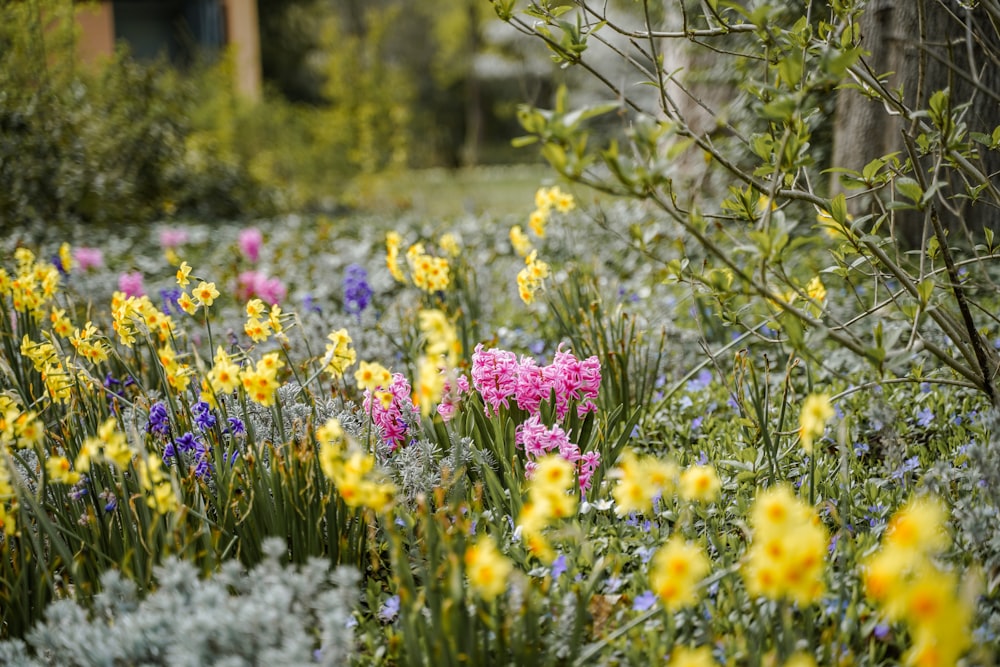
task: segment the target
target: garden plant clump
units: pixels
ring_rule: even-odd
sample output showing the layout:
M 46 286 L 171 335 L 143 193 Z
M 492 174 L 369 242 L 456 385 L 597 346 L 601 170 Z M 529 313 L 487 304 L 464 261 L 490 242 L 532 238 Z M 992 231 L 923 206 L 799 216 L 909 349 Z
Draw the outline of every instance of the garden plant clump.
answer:
M 657 101 L 626 99 L 575 112 L 561 93 L 554 110 L 522 109 L 524 129 L 563 178 L 542 184 L 518 217 L 289 216 L 247 224 L 169 223 L 80 234 L 59 227 L 27 226 L 0 239 L 0 660 L 15 664 L 828 665 L 990 665 L 1000 636 L 1000 417 L 994 379 L 999 338 L 993 235 L 987 227 L 951 244 L 940 221 L 965 203 L 943 183 L 960 171 L 977 196 L 992 197 L 990 180 L 975 182 L 979 153 L 997 149 L 996 132 L 964 139 L 959 109 L 941 98 L 915 112 L 859 65 L 860 3 L 830 3 L 824 17 L 711 2 L 685 17 L 681 38 L 732 38 L 750 69 L 745 90 L 760 113 L 716 136 L 683 124 L 656 41 L 674 39 L 643 2 L 637 15 L 604 17 L 591 3 L 525 5 L 497 0 L 499 17 L 540 40 L 567 66 L 587 68 L 587 39 L 602 40 L 655 85 Z M 853 200 L 821 191 L 808 148 L 817 117 L 805 112 L 812 98 L 850 72 L 914 124 L 910 158 L 893 156 L 848 177 L 864 192 Z M 907 249 L 887 230 L 908 213 L 925 220 L 920 249 Z M 599 126 L 603 148 L 594 150 L 590 122 L 613 110 L 625 122 L 624 139 Z M 695 148 L 706 168 L 700 185 L 684 181 Z

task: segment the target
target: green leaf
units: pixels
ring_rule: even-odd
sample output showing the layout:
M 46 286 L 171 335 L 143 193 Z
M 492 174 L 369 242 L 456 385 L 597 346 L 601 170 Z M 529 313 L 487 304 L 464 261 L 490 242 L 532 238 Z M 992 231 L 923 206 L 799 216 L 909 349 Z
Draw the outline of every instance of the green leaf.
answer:
M 905 197 L 917 205 L 922 201 L 923 191 L 919 185 L 914 179 L 906 177 L 900 177 L 895 180 L 896 190 Z

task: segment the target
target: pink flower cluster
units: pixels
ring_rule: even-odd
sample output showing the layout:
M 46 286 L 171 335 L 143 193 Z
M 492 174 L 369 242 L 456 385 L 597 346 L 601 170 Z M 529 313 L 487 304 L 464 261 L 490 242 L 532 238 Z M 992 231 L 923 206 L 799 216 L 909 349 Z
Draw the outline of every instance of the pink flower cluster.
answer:
M 581 453 L 578 445 L 570 442 L 568 434 L 558 425 L 547 427 L 541 422 L 540 411 L 542 403 L 555 397 L 556 417 L 561 421 L 569 411 L 571 402 L 576 401 L 578 417 L 597 409 L 594 400 L 598 396 L 601 379 L 600 363 L 596 355 L 580 361 L 571 353 L 558 349 L 551 364 L 540 367 L 532 358 L 522 357 L 519 363 L 512 352 L 492 349 L 488 351 L 478 344 L 472 357 L 472 383 L 484 401 L 487 416 L 498 413 L 501 406 L 510 408 L 510 399 L 514 400 L 518 407 L 532 415 L 514 431 L 516 444 L 523 448 L 528 459 L 526 470 L 529 476 L 536 466 L 535 459 L 557 451 L 561 457 L 577 466 L 580 486 L 584 490 L 589 488 L 592 476 L 600 464 L 600 452 Z
M 87 247 L 78 247 L 73 250 L 73 257 L 80 271 L 86 271 L 103 266 L 103 251 L 97 248 Z
M 475 349 L 472 359 L 472 372 L 473 384 L 482 397 L 488 414 L 497 412 L 501 405 L 510 408 L 509 399 L 513 398 L 519 408 L 533 414 L 538 413 L 542 402 L 549 400 L 554 391 L 557 418 L 563 419 L 568 411 L 570 402 L 574 400 L 578 402 L 577 412 L 581 416 L 596 409 L 593 399 L 598 396 L 601 379 L 601 367 L 597 356 L 592 356 L 584 360 L 579 360 L 570 352 L 556 351 L 552 364 L 539 367 L 532 358 L 524 357 L 518 362 L 513 352 L 495 349 L 485 350 L 480 343 Z
M 464 374 L 458 376 L 455 380 L 455 385 L 453 388 L 451 380 L 447 375 L 447 371 L 442 369 L 442 373 L 446 375 L 442 390 L 442 397 L 437 409 L 437 411 L 445 423 L 449 422 L 454 416 L 456 410 L 461 400 L 462 395 L 468 393 L 470 389 L 468 380 Z
M 407 407 L 406 414 L 412 414 L 415 421 L 419 423 L 419 413 L 414 411 L 411 386 L 402 373 L 394 373 L 392 378 L 390 386 L 386 388 L 381 387 L 374 393 L 366 389 L 364 393 L 363 407 L 366 414 L 370 414 L 373 423 L 380 431 L 383 441 L 390 446 L 391 451 L 395 451 L 400 445 L 405 445 L 410 425 L 403 417 L 403 406 Z M 387 408 L 377 395 L 382 391 L 388 391 L 392 398 Z
M 238 237 L 238 246 L 241 253 L 244 257 L 252 263 L 256 263 L 259 258 L 261 248 L 263 244 L 263 237 L 261 231 L 256 228 L 247 228 L 240 231 Z
M 577 466 L 578 478 L 581 490 L 585 491 L 590 488 L 591 478 L 600 464 L 600 453 L 595 451 L 582 453 L 578 445 L 570 442 L 568 434 L 557 424 L 549 428 L 542 423 L 539 415 L 535 414 L 518 426 L 515 432 L 515 443 L 523 449 L 528 459 L 526 466 L 526 475 L 530 478 L 537 466 L 535 459 L 557 452 L 563 459 Z
M 237 279 L 236 297 L 244 302 L 256 297 L 268 304 L 280 304 L 287 295 L 287 289 L 279 278 L 270 278 L 263 273 L 255 270 L 241 272 Z

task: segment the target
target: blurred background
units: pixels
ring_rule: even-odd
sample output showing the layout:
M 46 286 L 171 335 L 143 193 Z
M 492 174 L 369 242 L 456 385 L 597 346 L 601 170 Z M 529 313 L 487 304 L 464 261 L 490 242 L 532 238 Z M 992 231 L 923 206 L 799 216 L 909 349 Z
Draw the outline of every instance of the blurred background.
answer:
M 496 18 L 490 3 L 480 0 L 115 0 L 111 1 L 25 0 L 0 4 L 0 225 L 11 228 L 38 222 L 117 224 L 178 217 L 206 219 L 256 217 L 290 211 L 334 211 L 356 207 L 426 208 L 432 215 L 503 204 L 515 193 L 532 192 L 545 173 L 536 150 L 512 148 L 511 139 L 521 134 L 515 114 L 520 103 L 548 105 L 557 86 L 567 78 L 538 41 L 524 38 Z

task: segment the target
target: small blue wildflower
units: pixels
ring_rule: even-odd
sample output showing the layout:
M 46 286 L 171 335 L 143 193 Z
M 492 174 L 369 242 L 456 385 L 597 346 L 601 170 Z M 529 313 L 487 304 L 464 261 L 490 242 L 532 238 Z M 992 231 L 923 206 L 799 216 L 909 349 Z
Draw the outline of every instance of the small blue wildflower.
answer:
M 639 437 L 640 431 L 638 424 L 636 424 L 633 428 L 630 434 L 630 438 L 635 438 Z
M 698 465 L 703 465 L 701 466 L 707 465 L 709 461 L 707 453 L 702 449 L 699 454 L 699 457 L 697 461 Z
M 656 602 L 656 597 L 650 590 L 646 590 L 634 599 L 632 610 L 640 612 L 643 612 L 648 610 L 654 606 Z
M 352 264 L 345 268 L 345 275 L 343 284 L 344 294 L 344 308 L 347 313 L 359 316 L 368 307 L 373 292 L 367 280 L 368 276 L 367 271 L 361 266 L 357 264 Z
M 678 407 L 681 409 L 686 409 L 692 407 L 693 403 L 692 399 L 688 396 L 683 396 L 680 401 Z
M 551 568 L 551 575 L 553 579 L 558 579 L 567 569 L 566 558 L 564 554 L 560 554 L 553 562 Z
M 168 435 L 170 431 L 169 415 L 164 404 L 158 402 L 151 406 L 147 423 L 145 428 L 147 432 L 162 435 Z
M 711 372 L 706 367 L 699 372 L 697 376 L 688 382 L 685 389 L 690 392 L 695 393 L 703 390 L 711 384 L 713 377 Z
M 934 413 L 929 407 L 925 407 L 918 412 L 916 420 L 918 425 L 923 428 L 927 428 L 934 421 Z
M 874 637 L 880 640 L 885 640 L 888 636 L 890 632 L 890 626 L 885 623 L 879 623 L 874 627 L 873 631 Z
M 636 553 L 640 558 L 642 563 L 648 563 L 652 557 L 654 553 L 655 549 L 649 547 L 641 546 L 636 549 Z
M 383 604 L 378 613 L 379 619 L 387 623 L 394 621 L 398 615 L 400 610 L 400 599 L 399 595 L 393 595 Z
M 528 349 L 533 355 L 537 356 L 542 355 L 545 350 L 545 342 L 541 340 L 537 340 L 530 344 Z
M 692 430 L 696 430 L 700 429 L 704 420 L 704 416 L 698 416 L 692 420 L 691 425 Z
M 236 435 L 244 434 L 246 432 L 244 424 L 241 420 L 235 417 L 230 417 L 226 420 L 229 426 L 228 430 L 231 434 Z
M 891 478 L 898 480 L 903 479 L 907 474 L 916 470 L 920 464 L 918 456 L 913 456 L 903 461 L 902 465 L 891 473 Z
M 306 293 L 302 300 L 304 311 L 313 313 L 322 314 L 322 310 L 311 293 Z
M 853 446 L 855 456 L 860 457 L 869 452 L 870 448 L 868 444 L 863 442 L 856 442 Z
M 609 594 L 615 594 L 621 587 L 625 583 L 624 580 L 616 576 L 610 576 L 605 582 L 605 591 Z
M 112 373 L 108 372 L 105 377 L 102 385 L 106 388 L 111 388 L 112 386 L 116 386 L 121 385 L 121 382 L 114 377 Z

